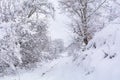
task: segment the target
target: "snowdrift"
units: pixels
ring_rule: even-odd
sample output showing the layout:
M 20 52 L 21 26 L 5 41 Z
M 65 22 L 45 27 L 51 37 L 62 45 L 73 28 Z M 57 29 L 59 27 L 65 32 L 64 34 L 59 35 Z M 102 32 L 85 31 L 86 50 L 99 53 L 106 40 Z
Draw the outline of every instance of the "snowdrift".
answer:
M 87 47 L 87 50 L 82 53 L 87 55 L 85 61 L 84 59 L 83 63 L 85 66 L 87 70 L 88 71 L 86 76 L 84 80 L 120 80 L 120 24 L 118 23 L 114 23 L 114 22 L 110 24 L 107 24 L 107 28 L 106 26 L 104 29 L 97 33 L 96 34 L 94 37 L 89 43 Z

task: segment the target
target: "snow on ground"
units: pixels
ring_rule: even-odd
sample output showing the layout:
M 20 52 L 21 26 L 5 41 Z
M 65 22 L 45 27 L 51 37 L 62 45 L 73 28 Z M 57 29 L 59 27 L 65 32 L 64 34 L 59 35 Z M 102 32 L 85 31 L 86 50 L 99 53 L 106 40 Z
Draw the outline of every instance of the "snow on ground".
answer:
M 87 47 L 87 50 L 80 54 L 84 54 L 88 55 L 83 58 L 85 58 L 82 62 L 80 57 L 74 62 L 73 63 L 72 58 L 65 55 L 59 59 L 57 59 L 49 63 L 44 63 L 43 66 L 39 66 L 38 68 L 33 71 L 24 73 L 20 73 L 19 75 L 13 76 L 9 76 L 1 78 L 0 79 L 1 80 L 120 80 L 120 24 L 112 24 L 114 23 L 107 25 L 104 29 L 97 33 L 96 34 L 92 40 L 90 42 Z M 67 53 L 62 53 L 65 54 Z
M 81 74 L 78 74 L 82 71 L 76 67 L 78 66 L 73 65 L 72 61 L 70 60 L 73 60 L 69 57 L 65 57 L 63 58 L 57 59 L 53 61 L 50 63 L 45 64 L 45 65 L 34 70 L 34 71 L 21 74 L 15 76 L 11 76 L 7 77 L 9 76 L 1 78 L 0 79 L 1 80 L 79 80 L 81 76 L 78 76 Z
M 87 47 L 89 48 L 87 49 L 90 49 L 83 53 L 88 54 L 88 58 L 84 61 L 88 62 L 89 59 L 89 66 L 94 69 L 93 70 L 90 75 L 84 78 L 87 78 L 83 80 L 120 80 L 120 24 L 118 23 L 116 23 L 120 20 L 118 19 L 116 20 L 111 24 L 107 24 L 107 28 L 106 26 L 104 29 L 97 33 L 96 34 L 92 40 L 90 42 Z M 84 64 L 86 64 L 85 62 Z

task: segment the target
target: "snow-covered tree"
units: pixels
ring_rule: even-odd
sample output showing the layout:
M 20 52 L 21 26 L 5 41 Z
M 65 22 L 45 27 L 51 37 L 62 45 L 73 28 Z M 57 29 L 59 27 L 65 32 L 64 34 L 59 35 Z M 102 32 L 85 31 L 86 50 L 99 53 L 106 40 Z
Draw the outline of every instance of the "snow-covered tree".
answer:
M 96 30 L 96 26 L 97 28 L 97 29 L 103 27 L 103 24 L 98 24 L 100 20 L 99 16 L 100 18 L 101 16 L 98 10 L 103 6 L 106 1 L 107 0 L 102 1 L 104 0 L 60 0 L 60 5 L 64 13 L 65 11 L 70 18 L 71 18 L 72 22 L 71 24 L 72 30 L 75 35 L 75 41 L 80 42 L 81 42 L 80 45 L 84 44 L 87 45 L 89 41 L 92 37 L 94 33 Z M 95 23 L 92 22 L 95 21 Z
M 0 27 L 5 30 L 5 34 L 1 42 L 0 41 L 1 47 L 0 51 L 1 59 L 2 61 L 7 64 L 14 69 L 17 66 L 21 66 L 23 67 L 31 63 L 33 63 L 39 61 L 40 57 L 41 51 L 43 51 L 46 46 L 47 42 L 48 42 L 47 33 L 47 29 L 48 17 L 52 16 L 53 18 L 54 13 L 54 9 L 51 3 L 48 2 L 48 0 L 1 0 L 0 3 Z

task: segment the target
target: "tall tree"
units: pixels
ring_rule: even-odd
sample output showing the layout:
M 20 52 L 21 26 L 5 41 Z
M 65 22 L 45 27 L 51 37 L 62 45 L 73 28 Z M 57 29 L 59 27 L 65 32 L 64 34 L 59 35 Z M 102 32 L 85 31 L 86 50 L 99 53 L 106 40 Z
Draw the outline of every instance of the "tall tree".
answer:
M 102 1 L 104 0 L 60 0 L 60 5 L 64 11 L 65 12 L 68 14 L 72 21 L 72 24 L 71 24 L 73 32 L 77 36 L 76 39 L 77 42 L 82 42 L 79 44 L 83 44 L 87 45 L 89 40 L 92 38 L 93 34 L 94 31 L 95 33 L 93 25 L 91 27 L 91 23 L 94 23 L 90 21 L 93 21 L 93 18 L 97 20 L 98 17 L 99 16 L 100 16 L 98 12 L 97 12 L 103 5 L 106 1 L 107 0 Z M 97 18 L 93 17 L 96 16 Z

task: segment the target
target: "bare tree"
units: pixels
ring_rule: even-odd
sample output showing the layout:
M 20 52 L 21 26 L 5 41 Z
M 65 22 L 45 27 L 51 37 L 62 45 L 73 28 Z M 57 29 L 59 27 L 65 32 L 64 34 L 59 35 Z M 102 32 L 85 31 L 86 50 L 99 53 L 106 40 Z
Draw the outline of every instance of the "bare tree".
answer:
M 99 8 L 100 9 L 102 6 L 106 1 L 107 0 L 101 1 L 103 0 L 61 0 L 60 3 L 60 5 L 64 11 L 64 12 L 68 13 L 69 16 L 72 20 L 73 21 L 71 27 L 72 25 L 73 33 L 75 33 L 77 36 L 77 41 L 81 41 L 82 42 L 81 44 L 85 43 L 83 44 L 87 45 L 89 40 L 92 38 L 92 33 L 94 33 L 89 31 L 92 26 L 88 25 L 90 24 L 90 20 L 91 20 L 93 16 L 95 16 Z

